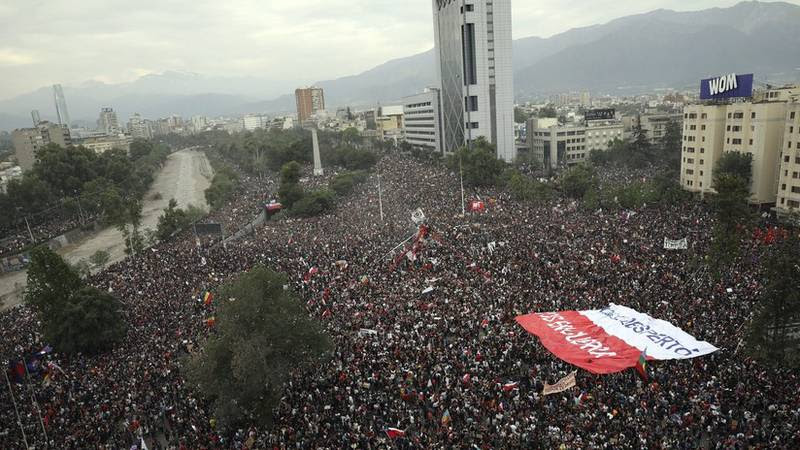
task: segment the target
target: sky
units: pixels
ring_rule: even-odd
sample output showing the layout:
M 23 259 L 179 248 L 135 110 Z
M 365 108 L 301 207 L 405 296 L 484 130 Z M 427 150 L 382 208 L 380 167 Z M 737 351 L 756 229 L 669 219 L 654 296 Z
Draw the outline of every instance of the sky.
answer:
M 144 75 L 172 70 L 227 77 L 252 76 L 273 80 L 291 81 L 302 84 L 356 74 L 394 58 L 409 56 L 433 47 L 432 11 L 431 0 L 146 0 L 129 1 L 108 0 L 0 0 L 0 100 L 55 83 L 77 85 L 90 80 L 112 83 L 131 81 Z M 512 0 L 514 38 L 533 36 L 547 37 L 577 27 L 604 23 L 619 17 L 658 9 L 691 10 L 731 6 L 739 0 L 529 0 Z

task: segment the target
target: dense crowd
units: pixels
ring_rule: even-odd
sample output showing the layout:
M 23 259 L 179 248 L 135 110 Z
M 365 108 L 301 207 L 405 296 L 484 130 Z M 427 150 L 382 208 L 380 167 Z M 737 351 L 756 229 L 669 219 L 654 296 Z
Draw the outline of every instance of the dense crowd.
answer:
M 43 243 L 55 238 L 81 226 L 82 219 L 77 215 L 68 215 L 64 216 L 59 214 L 48 218 L 41 223 L 37 224 L 31 224 L 30 232 L 23 219 L 13 228 L 0 230 L 0 258 L 14 256 L 36 244 Z M 92 216 L 83 217 L 83 223 L 90 223 L 97 218 Z M 34 240 L 30 239 L 32 234 Z
M 486 213 L 462 216 L 458 177 L 440 166 L 387 155 L 380 161 L 384 220 L 380 218 L 376 176 L 338 203 L 335 213 L 314 219 L 270 222 L 251 235 L 224 246 L 196 242 L 190 234 L 114 265 L 91 280 L 124 301 L 129 328 L 127 339 L 112 352 L 94 358 L 50 353 L 41 359 L 58 367 L 47 381 L 12 386 L 28 441 L 43 445 L 45 431 L 53 449 L 128 448 L 145 440 L 149 449 L 256 448 L 674 448 L 795 448 L 800 439 L 800 380 L 796 371 L 767 368 L 747 358 L 740 349 L 741 339 L 761 287 L 756 270 L 759 248 L 717 283 L 701 268 L 713 220 L 704 205 L 692 203 L 633 211 L 586 211 L 577 203 L 558 198 L 545 204 L 517 203 L 500 190 L 468 191 L 466 199 L 481 198 L 490 205 Z M 331 362 L 311 372 L 297 371 L 288 384 L 272 428 L 225 430 L 218 426 L 207 404 L 180 374 L 179 357 L 200 346 L 209 332 L 204 319 L 212 312 L 198 300 L 201 293 L 260 263 L 286 273 L 311 315 L 324 322 L 336 345 Z M 605 376 L 579 371 L 576 389 L 542 398 L 541 389 L 575 369 L 554 357 L 513 321 L 515 316 L 534 311 L 597 309 L 613 301 L 670 322 L 722 349 L 713 355 L 689 361 L 651 364 L 651 382 L 644 383 L 631 371 Z M 35 353 L 45 347 L 30 309 L 23 305 L 0 315 L 0 355 L 7 359 Z M 247 179 L 247 191 L 211 217 L 243 225 L 274 194 L 277 184 L 263 179 Z M 9 389 L 0 390 L 0 448 L 24 448 Z M 392 249 L 419 231 L 409 218 L 415 209 L 422 208 L 428 233 L 409 258 Z M 663 238 L 689 238 L 689 251 L 664 251 Z M 615 173 L 613 179 L 640 179 L 643 173 Z M 390 427 L 405 431 L 404 437 L 393 440 L 385 433 Z M 505 390 L 503 384 L 518 381 L 518 390 Z

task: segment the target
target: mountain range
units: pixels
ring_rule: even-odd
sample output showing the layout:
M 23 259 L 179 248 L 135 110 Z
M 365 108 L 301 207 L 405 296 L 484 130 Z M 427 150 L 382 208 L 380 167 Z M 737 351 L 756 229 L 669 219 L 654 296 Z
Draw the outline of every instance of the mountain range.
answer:
M 749 1 L 730 7 L 688 12 L 661 10 L 617 19 L 605 24 L 575 29 L 547 38 L 531 37 L 514 40 L 513 45 L 516 100 L 525 100 L 566 91 L 590 91 L 594 94 L 636 94 L 660 88 L 695 88 L 700 78 L 734 72 L 755 73 L 757 82 L 781 83 L 800 81 L 800 6 L 787 3 Z M 71 115 L 77 121 L 94 121 L 101 106 L 113 106 L 123 121 L 135 111 L 151 118 L 172 115 L 229 115 L 255 112 L 272 113 L 294 111 L 293 83 L 249 77 L 213 77 L 181 72 L 166 72 L 158 75 L 148 75 L 130 83 L 112 84 L 93 82 L 64 87 Z M 390 61 L 360 74 L 314 83 L 325 89 L 327 107 L 387 104 L 435 84 L 434 55 L 431 51 Z M 51 88 L 47 87 L 8 100 L 0 101 L 0 129 L 29 126 L 29 110 L 39 109 L 44 119 L 54 117 Z

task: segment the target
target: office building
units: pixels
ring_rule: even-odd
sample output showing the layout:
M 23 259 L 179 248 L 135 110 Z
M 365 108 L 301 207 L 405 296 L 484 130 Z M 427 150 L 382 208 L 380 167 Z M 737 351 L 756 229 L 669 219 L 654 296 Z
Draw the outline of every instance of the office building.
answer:
M 116 135 L 121 133 L 117 116 L 113 109 L 109 107 L 102 108 L 97 122 L 98 130 L 108 135 Z
M 510 162 L 517 156 L 514 138 L 511 8 L 510 0 L 473 0 L 468 3 L 450 0 L 433 0 L 433 8 L 436 72 L 441 93 L 442 131 L 441 141 L 445 153 L 451 153 L 482 136 L 495 145 L 498 158 Z
M 153 132 L 151 127 L 149 121 L 142 118 L 140 114 L 136 113 L 128 120 L 127 129 L 132 138 L 145 139 L 151 139 L 153 136 Z
M 79 144 L 99 154 L 105 153 L 105 152 L 115 148 L 122 150 L 127 153 L 130 151 L 130 145 L 133 140 L 132 136 L 118 135 L 105 135 L 107 136 L 92 137 L 81 140 Z
M 441 142 L 441 113 L 439 105 L 439 90 L 434 88 L 428 88 L 423 93 L 403 98 L 404 130 L 406 142 L 417 149 L 443 153 Z
M 684 109 L 680 183 L 685 190 L 703 193 L 714 193 L 713 187 L 714 171 L 717 163 L 725 152 L 746 153 L 752 155 L 752 178 L 750 203 L 758 205 L 775 204 L 778 197 L 781 174 L 785 173 L 791 176 L 792 155 L 787 163 L 781 161 L 781 156 L 787 156 L 784 140 L 787 134 L 787 113 L 790 114 L 792 94 L 799 92 L 794 88 L 779 88 L 756 93 L 750 100 L 723 104 L 716 103 L 689 105 Z M 784 202 L 790 198 L 783 194 Z M 785 183 L 788 191 L 791 183 Z
M 58 124 L 65 126 L 69 129 L 71 127 L 71 123 L 63 90 L 61 84 L 55 84 L 53 87 L 55 104 L 57 116 Z
M 614 140 L 623 140 L 624 126 L 620 121 L 612 120 L 592 121 L 560 125 L 556 118 L 530 118 L 527 123 L 527 131 L 528 147 L 534 163 L 546 170 L 572 166 L 587 161 L 592 151 L 606 151 Z
M 324 93 L 322 88 L 314 87 L 296 89 L 296 100 L 298 120 L 301 125 L 316 113 L 325 109 Z
M 32 169 L 36 160 L 36 153 L 40 149 L 52 143 L 64 147 L 72 145 L 72 142 L 69 131 L 66 127 L 46 121 L 40 121 L 38 127 L 23 129 L 17 129 L 12 132 L 12 140 L 18 165 L 25 171 Z

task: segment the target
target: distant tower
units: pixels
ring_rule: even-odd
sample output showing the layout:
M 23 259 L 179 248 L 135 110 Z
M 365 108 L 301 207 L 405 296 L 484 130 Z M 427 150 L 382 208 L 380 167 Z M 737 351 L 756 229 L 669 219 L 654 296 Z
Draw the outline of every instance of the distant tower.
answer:
M 312 128 L 313 153 L 314 163 L 314 176 L 324 176 L 324 171 L 322 167 L 320 154 L 319 147 L 319 142 L 316 128 Z
M 40 114 L 38 110 L 31 110 L 31 115 L 34 127 L 37 127 L 41 121 L 41 119 Z
M 58 121 L 60 125 L 70 128 L 71 123 L 67 107 L 65 98 L 61 84 L 55 84 L 53 87 L 55 103 Z

